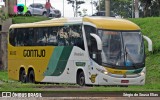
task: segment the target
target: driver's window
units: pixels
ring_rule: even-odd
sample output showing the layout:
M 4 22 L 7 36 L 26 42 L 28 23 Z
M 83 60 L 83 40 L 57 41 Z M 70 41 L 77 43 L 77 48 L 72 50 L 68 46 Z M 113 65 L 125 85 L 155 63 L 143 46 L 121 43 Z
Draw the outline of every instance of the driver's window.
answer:
M 88 25 L 84 25 L 85 32 L 86 36 L 87 44 L 89 46 L 91 46 L 91 38 L 90 33 L 96 33 L 96 28 L 93 27 Z
M 89 34 L 93 33 L 91 34 L 96 34 L 96 28 L 93 27 L 88 25 L 86 25 L 84 26 L 86 37 L 87 43 L 89 54 L 90 56 L 93 60 L 97 58 L 97 54 L 96 56 L 97 52 L 97 49 L 96 51 L 97 47 L 96 40 Z

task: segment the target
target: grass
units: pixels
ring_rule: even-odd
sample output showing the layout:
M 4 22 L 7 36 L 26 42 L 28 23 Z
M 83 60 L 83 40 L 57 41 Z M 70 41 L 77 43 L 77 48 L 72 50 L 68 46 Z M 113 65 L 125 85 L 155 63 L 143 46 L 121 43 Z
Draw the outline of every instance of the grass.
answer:
M 149 18 L 143 18 L 133 19 L 129 19 L 141 27 L 142 31 L 142 33 L 152 39 L 153 43 L 154 52 L 152 53 L 148 53 L 147 51 L 146 60 L 146 66 L 147 70 L 146 77 L 146 84 L 142 86 L 128 86 L 127 88 L 125 87 L 119 87 L 101 86 L 92 86 L 94 87 L 87 90 L 85 91 L 160 91 L 160 52 L 160 17 L 151 17 Z M 8 80 L 7 72 L 5 71 L 0 71 L 0 80 L 4 82 L 4 84 L 1 83 L 0 86 L 0 91 L 38 91 L 42 90 L 40 89 L 46 87 L 51 87 L 55 85 L 56 84 L 22 84 L 19 82 L 13 82 Z M 49 19 L 47 18 L 46 18 L 38 16 L 39 17 L 27 17 L 25 18 L 21 17 L 17 17 L 13 18 L 13 22 L 16 23 L 28 22 L 39 21 Z M 67 84 L 58 84 L 61 86 L 66 87 L 70 86 Z
M 8 75 L 7 71 L 0 71 L 0 80 L 3 81 L 8 81 Z
M 15 16 L 17 17 L 12 17 L 13 21 L 12 19 L 13 24 L 24 23 L 29 23 L 41 21 L 45 20 L 49 20 L 50 18 L 45 17 L 41 16 L 26 16 L 28 17 L 20 16 Z
M 31 86 L 33 85 L 28 84 L 23 84 L 19 82 L 6 82 L 8 83 L 0 84 L 0 91 L 33 91 L 36 89 Z
M 144 18 L 132 19 L 128 19 L 140 26 L 142 33 L 150 38 L 151 38 L 151 39 L 153 42 L 153 46 L 154 52 L 160 52 L 160 41 L 159 43 L 160 39 L 160 17 L 147 17 L 149 18 Z
M 119 91 L 160 91 L 160 86 L 159 84 L 156 84 L 156 87 L 154 83 L 154 85 L 145 84 L 147 85 L 141 86 L 131 86 L 125 87 L 113 86 L 115 87 L 111 86 L 110 87 L 108 86 L 101 86 L 97 87 L 97 86 L 93 88 L 90 89 L 90 91 L 100 91 L 98 92 L 105 91 L 111 91 L 109 92 L 114 91 L 112 92 Z M 159 88 L 157 88 L 158 86 Z
M 19 82 L 18 81 L 8 80 L 8 75 L 7 71 L 0 71 L 0 91 L 43 91 L 45 87 L 46 89 L 49 88 L 47 89 L 52 88 L 60 88 L 58 87 L 63 88 L 77 87 L 77 88 L 81 87 L 76 84 L 66 84 L 68 83 L 60 84 L 50 84 L 46 83 L 40 84 L 36 83 L 38 84 L 26 83 L 28 84 Z
M 145 81 L 147 82 L 145 83 L 152 84 L 160 83 L 160 53 L 156 53 L 156 54 L 149 55 L 146 59 L 146 63 L 147 73 L 147 79 L 149 79 Z

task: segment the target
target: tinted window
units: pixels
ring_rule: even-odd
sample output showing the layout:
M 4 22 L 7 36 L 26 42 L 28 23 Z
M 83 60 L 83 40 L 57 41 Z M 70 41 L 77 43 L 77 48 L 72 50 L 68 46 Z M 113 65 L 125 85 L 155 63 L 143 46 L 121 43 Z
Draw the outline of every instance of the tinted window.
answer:
M 9 40 L 11 44 L 11 45 L 16 46 L 58 46 L 56 45 L 63 46 L 77 46 L 83 49 L 84 49 L 84 44 L 83 40 L 82 31 L 81 25 L 73 25 L 69 26 L 61 26 L 51 27 L 31 28 L 27 28 L 11 29 L 10 32 L 10 36 Z
M 82 32 L 82 28 L 81 25 L 71 25 L 69 28 L 69 41 L 70 45 L 78 46 L 79 47 L 84 50 L 84 44 Z
M 9 37 L 9 41 L 11 45 L 15 46 L 15 36 L 14 32 L 15 30 L 14 29 L 10 29 L 9 31 L 10 35 Z
M 58 45 L 61 46 L 77 46 L 81 48 L 82 49 L 84 49 L 84 44 L 82 32 L 82 28 L 81 25 L 72 25 L 68 26 L 60 27 L 60 30 L 59 28 L 57 36 L 58 40 Z
M 89 50 L 91 47 L 91 37 L 90 33 L 92 33 L 96 34 L 96 28 L 93 27 L 88 25 L 86 25 L 84 26 L 86 37 L 88 48 Z

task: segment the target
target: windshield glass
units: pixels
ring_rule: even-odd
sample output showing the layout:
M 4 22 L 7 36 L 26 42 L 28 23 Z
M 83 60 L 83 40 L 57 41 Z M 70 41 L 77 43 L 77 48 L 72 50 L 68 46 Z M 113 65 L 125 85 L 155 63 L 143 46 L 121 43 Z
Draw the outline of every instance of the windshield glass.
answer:
M 98 34 L 100 37 L 102 41 L 102 54 L 101 52 L 102 58 L 102 63 L 103 65 L 107 65 L 118 66 L 122 68 L 122 67 L 127 66 L 136 66 L 136 64 L 142 64 L 144 59 L 144 49 L 142 39 L 142 34 L 141 36 L 140 32 L 130 32 L 112 31 L 98 30 Z M 140 65 L 139 67 L 141 67 Z
M 136 64 L 142 63 L 144 58 L 144 47 L 142 46 L 145 46 L 141 43 L 143 43 L 142 41 L 142 37 L 140 33 L 141 32 L 122 32 L 123 39 L 124 43 L 124 46 L 126 55 L 125 59 L 126 58 L 125 66 L 136 66 Z
M 102 40 L 102 44 L 103 48 L 102 52 L 101 56 L 102 54 L 102 63 L 107 64 L 122 66 L 123 66 L 124 62 L 124 57 L 120 56 L 122 55 L 123 48 L 122 47 L 122 41 L 120 32 L 108 31 L 99 30 L 98 33 L 100 37 Z

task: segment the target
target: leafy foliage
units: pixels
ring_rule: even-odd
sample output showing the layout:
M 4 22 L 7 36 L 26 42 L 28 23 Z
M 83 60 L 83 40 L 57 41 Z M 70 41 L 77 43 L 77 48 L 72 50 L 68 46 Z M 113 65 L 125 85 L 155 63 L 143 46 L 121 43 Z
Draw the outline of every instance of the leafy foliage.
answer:
M 134 19 L 129 19 L 141 27 L 142 31 L 142 33 L 150 38 L 151 38 L 151 39 L 153 43 L 154 54 L 156 52 L 160 52 L 160 41 L 159 43 L 160 39 L 160 17 L 152 17 L 148 18 L 144 18 Z
M 67 0 L 68 2 L 68 4 L 72 4 L 74 15 L 74 17 L 77 17 L 78 10 L 80 7 L 80 5 L 86 3 L 84 1 L 80 0 Z
M 5 21 L 8 17 L 7 18 L 7 14 L 5 14 L 5 13 L 1 8 L 0 10 L 0 19 L 1 21 Z
M 142 12 L 144 17 L 151 16 L 160 16 L 160 0 L 140 0 L 141 4 L 140 6 L 144 9 L 142 9 L 143 11 Z
M 17 17 L 13 17 L 12 20 L 13 24 L 24 23 L 29 23 L 41 21 L 45 20 L 49 20 L 50 18 L 39 16 L 25 16 L 27 17 L 23 16 L 15 16 Z
M 139 8 L 138 8 L 140 13 L 140 17 L 156 16 L 160 16 L 160 0 L 139 0 Z M 110 0 L 111 13 L 112 12 L 113 12 L 126 18 L 131 18 L 133 8 L 132 10 L 132 0 Z M 100 6 L 100 10 L 103 11 L 105 10 L 105 0 L 101 0 L 100 3 L 100 5 L 96 5 L 98 6 L 96 8 L 98 11 L 99 7 Z M 134 3 L 133 7 L 135 5 Z
M 122 17 L 129 18 L 130 17 L 131 19 L 132 15 L 132 4 L 131 6 L 132 2 L 131 0 L 111 0 L 110 5 L 111 15 L 113 13 L 117 15 L 124 16 Z M 101 0 L 100 3 L 100 9 L 101 11 L 105 11 L 105 0 Z M 96 9 L 98 10 L 99 8 L 99 4 Z

